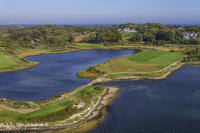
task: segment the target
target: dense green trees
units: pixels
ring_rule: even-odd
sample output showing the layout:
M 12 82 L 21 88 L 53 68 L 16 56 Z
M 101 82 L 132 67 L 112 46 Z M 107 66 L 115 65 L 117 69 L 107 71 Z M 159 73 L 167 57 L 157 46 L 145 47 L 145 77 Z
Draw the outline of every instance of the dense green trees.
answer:
M 147 28 L 144 28 L 142 33 L 141 30 L 139 33 L 135 34 L 133 34 L 131 38 L 129 40 L 132 42 L 143 42 L 149 44 L 147 43 L 154 44 L 190 44 L 200 44 L 200 40 L 198 38 L 194 39 L 183 39 L 183 32 L 187 32 L 194 31 L 198 32 L 198 30 L 193 30 L 194 28 L 199 29 L 195 25 L 193 28 L 193 26 L 185 28 L 181 28 L 177 26 L 166 26 L 158 24 L 153 24 L 149 23 L 151 24 L 147 24 L 143 26 Z M 141 27 L 140 25 L 139 27 Z
M 70 35 L 68 40 L 69 42 L 73 42 L 75 39 L 73 35 Z
M 200 26 L 186 26 L 184 27 L 186 31 L 189 31 L 194 32 L 192 31 L 196 32 L 200 32 Z
M 173 32 L 169 30 L 159 30 L 156 35 L 156 40 L 160 41 L 159 40 L 161 41 L 172 42 L 175 40 L 175 36 L 174 32 Z
M 143 42 L 144 39 L 142 38 L 145 37 L 141 34 L 136 34 L 132 35 L 132 37 L 130 39 L 131 42 Z
M 200 44 L 200 39 L 183 39 L 183 32 L 194 32 L 200 34 L 200 26 L 185 26 L 185 27 L 165 25 L 153 23 L 148 23 L 143 25 L 141 24 L 127 24 L 107 26 L 72 26 L 66 25 L 62 26 L 50 25 L 45 25 L 29 27 L 9 26 L 0 26 L 0 46 L 7 47 L 12 49 L 21 48 L 48 48 L 63 47 L 69 43 L 79 42 L 100 43 L 107 44 L 107 45 L 116 43 L 120 44 L 131 43 L 141 43 L 158 45 L 167 44 Z M 117 31 L 120 29 L 124 29 L 127 28 L 137 32 L 122 33 Z
M 45 25 L 43 26 L 36 26 L 34 27 L 22 28 L 8 29 L 6 34 L 8 34 L 7 36 L 2 39 L 1 38 L 2 45 L 6 47 L 17 48 L 29 48 L 27 47 L 34 48 L 39 46 L 42 47 L 63 47 L 66 42 L 73 42 L 74 40 L 74 35 L 72 34 L 76 34 L 75 30 L 80 31 L 82 30 L 77 28 L 73 29 L 73 27 L 69 27 L 63 26 L 65 27 L 50 25 Z
M 185 62 L 190 61 L 200 61 L 200 48 L 194 48 L 196 49 L 189 50 L 188 49 L 186 54 L 188 55 L 185 59 L 184 57 L 184 61 L 187 61 Z
M 155 35 L 151 34 L 147 34 L 149 35 L 144 35 L 143 37 L 143 41 L 147 43 L 149 42 L 150 43 L 155 43 L 156 40 L 155 37 L 156 39 Z
M 120 36 L 119 32 L 115 32 L 115 31 L 113 32 L 110 31 L 106 32 L 98 32 L 95 34 L 90 34 L 90 36 L 84 41 L 87 42 L 93 42 L 97 43 L 106 42 L 117 42 L 121 40 L 121 34 Z

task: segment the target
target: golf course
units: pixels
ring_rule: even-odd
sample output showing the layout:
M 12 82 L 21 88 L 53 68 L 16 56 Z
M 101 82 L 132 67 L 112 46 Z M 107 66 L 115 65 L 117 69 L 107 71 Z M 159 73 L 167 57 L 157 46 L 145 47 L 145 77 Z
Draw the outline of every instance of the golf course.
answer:
M 183 59 L 185 55 L 184 53 L 176 52 L 170 52 L 154 50 L 149 50 L 145 49 L 134 55 L 124 57 L 120 58 L 112 59 L 102 64 L 95 65 L 90 67 L 86 70 L 78 72 L 78 76 L 82 78 L 96 78 L 105 74 L 112 74 L 112 76 L 116 75 L 121 76 L 118 74 L 131 73 L 151 73 L 162 70 L 163 69 L 167 67 L 176 62 L 181 61 L 181 59 Z

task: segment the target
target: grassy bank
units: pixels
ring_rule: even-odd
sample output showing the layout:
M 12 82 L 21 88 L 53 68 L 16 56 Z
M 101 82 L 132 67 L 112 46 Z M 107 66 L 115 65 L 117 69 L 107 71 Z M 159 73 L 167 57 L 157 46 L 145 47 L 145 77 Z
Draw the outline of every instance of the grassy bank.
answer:
M 28 113 L 20 113 L 13 111 L 9 111 L 5 109 L 1 108 L 0 109 L 0 121 L 4 123 L 6 123 L 15 122 L 13 123 L 20 122 L 25 123 L 29 122 L 34 123 L 38 123 L 53 122 L 65 120 L 74 114 L 78 113 L 89 107 L 92 103 L 96 101 L 98 96 L 101 96 L 105 94 L 105 90 L 104 87 L 96 86 L 89 86 L 82 89 L 69 97 L 59 101 L 57 101 L 52 104 L 47 105 L 36 111 L 35 111 Z
M 100 44 L 86 43 L 77 43 L 73 44 L 73 47 L 75 47 L 79 49 L 149 49 L 165 51 L 174 51 L 179 52 L 188 51 L 186 50 L 192 47 L 195 48 L 193 47 L 198 47 L 198 45 L 182 45 L 168 44 L 160 46 L 156 45 L 147 45 L 139 43 L 125 43 L 125 45 L 122 41 L 121 43 L 110 45 L 105 45 L 98 43 Z
M 31 62 L 24 60 L 20 59 L 17 57 L 6 52 L 7 51 L 3 48 L 0 48 L 0 72 L 4 72 L 13 71 L 19 70 L 27 68 L 34 66 L 38 64 L 37 62 Z
M 44 131 L 45 133 L 54 132 L 58 133 L 71 132 L 85 132 L 93 128 L 105 118 L 106 112 L 107 107 L 108 107 L 117 95 L 119 91 L 119 88 L 113 87 L 108 87 L 96 86 L 92 85 L 94 86 L 89 86 L 79 89 L 72 95 L 68 97 L 47 106 L 43 107 L 39 110 L 28 113 L 19 113 L 0 108 L 0 131 L 8 131 L 12 132 L 19 131 L 17 132 L 24 131 L 31 131 L 40 132 Z
M 29 56 L 37 55 L 41 54 L 56 53 L 62 53 L 66 52 L 77 51 L 87 49 L 138 49 L 142 48 L 153 49 L 159 49 L 167 51 L 173 50 L 176 51 L 182 51 L 183 49 L 176 48 L 162 47 L 145 46 L 141 45 L 123 45 L 105 46 L 100 44 L 82 43 L 77 43 L 73 45 L 68 45 L 70 46 L 69 48 L 67 47 L 63 49 L 18 49 L 14 51 L 15 53 L 15 55 L 10 54 L 3 49 L 5 48 L 0 48 L 0 72 L 16 71 L 32 67 L 40 63 L 36 62 L 31 62 L 23 60 L 24 57 Z M 94 77 L 93 74 L 92 76 L 88 76 L 90 77 Z M 98 76 L 100 75 L 96 75 L 94 76 Z
M 119 75 L 120 71 L 122 73 L 135 73 L 146 72 L 148 73 L 161 70 L 167 67 L 171 64 L 178 61 L 184 57 L 185 56 L 183 53 L 175 52 L 160 51 L 154 50 L 147 50 L 147 49 L 134 55 L 124 57 L 115 59 L 112 59 L 102 64 L 92 66 L 85 70 L 78 72 L 78 76 L 84 78 L 96 78 L 102 75 L 106 74 L 110 74 L 115 75 L 115 73 Z
M 108 49 L 112 47 L 102 45 L 100 44 L 84 43 L 78 43 L 74 44 L 76 45 L 83 48 L 94 49 Z
M 12 51 L 16 54 L 11 54 L 6 51 L 5 48 L 0 48 L 0 72 L 5 72 L 16 71 L 26 69 L 35 66 L 39 64 L 39 62 L 32 62 L 25 60 L 24 61 L 24 57 L 37 55 L 42 54 L 58 53 L 62 53 L 75 51 L 79 51 L 79 49 L 77 48 L 73 49 L 69 48 L 61 49 L 17 49 L 14 51 Z
M 23 61 L 13 56 L 8 55 L 8 52 L 7 54 L 3 48 L 0 48 L 0 70 L 5 69 L 6 69 L 17 66 L 18 65 L 23 63 Z
M 16 50 L 16 53 L 17 57 L 22 58 L 29 56 L 32 56 L 42 54 L 58 53 L 63 53 L 67 52 L 78 51 L 77 49 L 71 49 L 67 48 L 65 49 L 20 49 Z

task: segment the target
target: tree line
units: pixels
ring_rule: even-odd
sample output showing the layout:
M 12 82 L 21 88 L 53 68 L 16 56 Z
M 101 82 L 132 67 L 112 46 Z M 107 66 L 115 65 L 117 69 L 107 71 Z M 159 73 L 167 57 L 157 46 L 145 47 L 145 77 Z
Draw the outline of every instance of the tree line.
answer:
M 200 44 L 200 38 L 192 39 L 183 39 L 183 32 L 194 32 L 200 34 L 200 26 L 187 26 L 183 27 L 175 25 L 173 26 L 169 25 L 165 25 L 153 23 L 148 23 L 146 24 L 126 24 L 118 25 L 100 26 L 96 25 L 92 26 L 74 26 L 66 25 L 62 26 L 52 25 L 45 25 L 29 27 L 13 26 L 0 26 L 0 46 L 7 47 L 12 49 L 23 48 L 54 48 L 58 47 L 60 48 L 64 47 L 68 44 L 76 42 L 100 43 L 107 44 L 117 43 L 118 44 L 131 43 L 129 44 L 139 43 L 159 45 L 166 44 Z M 123 29 L 125 28 L 134 29 L 137 33 L 132 33 L 126 34 L 128 33 L 119 32 L 118 29 Z

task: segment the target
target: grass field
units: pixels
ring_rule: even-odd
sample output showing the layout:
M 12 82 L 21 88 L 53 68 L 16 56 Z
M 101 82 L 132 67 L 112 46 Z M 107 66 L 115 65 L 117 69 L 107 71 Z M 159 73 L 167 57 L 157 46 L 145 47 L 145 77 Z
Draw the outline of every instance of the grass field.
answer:
M 100 45 L 102 44 L 98 44 L 84 43 L 76 43 L 76 45 L 87 48 L 94 49 L 107 49 L 111 47 Z
M 120 33 L 122 37 L 122 39 L 128 39 L 134 34 L 132 33 L 127 33 L 123 32 L 125 33 Z
M 97 65 L 93 66 L 86 70 L 79 72 L 78 76 L 79 75 L 81 77 L 89 77 L 86 75 L 91 75 L 91 73 L 96 73 L 93 75 L 96 75 L 99 73 L 103 74 L 121 72 L 150 72 L 160 70 L 179 60 L 184 57 L 184 54 L 183 53 L 175 52 L 171 52 L 152 50 L 143 50 L 143 51 L 134 55 L 124 57 L 115 59 L 112 59 L 102 64 Z M 94 78 L 96 76 L 92 77 Z
M 35 66 L 39 64 L 38 62 L 31 62 L 23 60 L 16 56 L 8 53 L 2 48 L 0 48 L 0 72 L 7 72 L 20 70 L 29 68 Z
M 38 110 L 33 112 L 27 113 L 20 113 L 12 111 L 9 111 L 2 108 L 0 108 L 0 122 L 25 122 L 23 123 L 30 122 L 53 122 L 66 119 L 70 116 L 75 113 L 77 113 L 88 107 L 95 98 L 102 93 L 104 93 L 103 88 L 105 87 L 97 86 L 90 86 L 84 88 L 73 95 L 67 98 L 49 105 L 45 106 Z M 82 109 L 78 109 L 74 107 L 74 105 L 78 105 L 80 102 L 85 103 L 84 107 Z
M 0 50 L 0 70 L 5 69 L 7 69 L 18 66 L 18 65 L 23 64 L 23 63 L 24 62 L 19 59 L 13 56 L 6 53 L 5 50 L 4 51 L 1 47 Z

